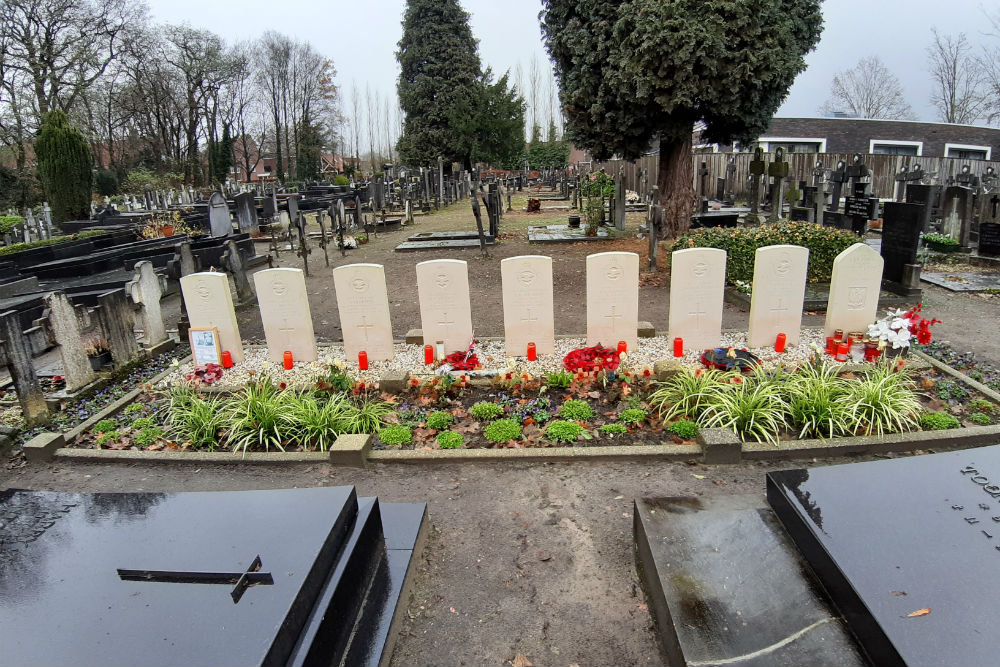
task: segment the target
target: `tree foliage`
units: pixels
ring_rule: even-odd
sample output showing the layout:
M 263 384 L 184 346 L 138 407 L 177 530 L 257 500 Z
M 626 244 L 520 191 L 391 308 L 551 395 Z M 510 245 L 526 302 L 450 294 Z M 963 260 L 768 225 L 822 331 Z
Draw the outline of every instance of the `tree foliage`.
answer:
M 859 118 L 874 119 L 893 119 L 906 120 L 915 118 L 910 105 L 906 102 L 902 86 L 899 80 L 885 65 L 879 57 L 873 55 L 861 59 L 854 67 L 836 74 L 831 85 L 831 97 L 820 110 L 827 111 L 847 111 Z
M 460 103 L 453 109 L 451 127 L 456 136 L 457 145 L 460 150 L 463 162 L 474 163 L 479 162 L 509 168 L 516 167 L 521 161 L 524 151 L 524 102 L 516 90 L 510 84 L 507 72 L 494 83 L 492 72 L 489 68 L 476 80 L 474 96 Z
M 440 155 L 447 162 L 469 159 L 467 142 L 463 143 L 461 135 L 453 131 L 451 124 L 461 108 L 471 108 L 476 105 L 477 81 L 481 74 L 476 40 L 472 36 L 468 13 L 462 9 L 457 0 L 408 0 L 403 19 L 403 32 L 396 55 L 401 68 L 397 89 L 400 105 L 405 115 L 402 135 L 396 145 L 403 163 L 414 165 L 435 164 Z
M 51 206 L 53 219 L 55 223 L 89 218 L 92 187 L 92 160 L 89 145 L 78 129 L 70 124 L 65 113 L 57 110 L 49 112 L 44 116 L 35 148 L 38 162 L 38 168 L 44 190 Z
M 758 0 L 737 3 L 725 0 L 546 0 L 541 20 L 546 47 L 554 63 L 568 135 L 577 146 L 588 149 L 599 160 L 617 154 L 632 160 L 651 148 L 659 137 L 660 165 L 657 179 L 669 232 L 686 229 L 693 203 L 693 180 L 690 144 L 694 122 L 704 121 L 706 142 L 751 141 L 764 131 L 798 73 L 805 68 L 804 55 L 817 44 L 822 24 L 819 0 Z

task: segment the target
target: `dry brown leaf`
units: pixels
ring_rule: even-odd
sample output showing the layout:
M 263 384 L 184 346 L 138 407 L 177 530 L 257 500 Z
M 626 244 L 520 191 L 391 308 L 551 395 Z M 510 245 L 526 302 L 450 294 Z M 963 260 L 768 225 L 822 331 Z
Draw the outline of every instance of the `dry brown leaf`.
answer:
M 931 608 L 922 608 L 911 613 L 907 615 L 908 618 L 924 616 L 931 613 Z
M 517 653 L 514 659 L 509 663 L 514 667 L 533 667 L 533 663 L 530 662 L 525 655 L 521 653 Z
M 597 391 L 591 391 L 586 394 L 591 398 L 596 399 L 598 399 L 601 397 L 601 392 Z
M 413 429 L 413 437 L 416 442 L 425 442 L 434 438 L 438 432 L 436 429 L 431 429 L 419 427 Z
M 900 591 L 893 591 L 890 593 L 894 596 L 906 596 L 907 594 L 906 592 Z

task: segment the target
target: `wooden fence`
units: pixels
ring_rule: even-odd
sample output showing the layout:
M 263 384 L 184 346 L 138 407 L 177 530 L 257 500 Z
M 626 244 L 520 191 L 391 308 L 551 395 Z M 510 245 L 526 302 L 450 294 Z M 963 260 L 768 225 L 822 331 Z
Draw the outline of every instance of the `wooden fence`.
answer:
M 990 165 L 1000 174 L 1000 161 L 871 154 L 863 154 L 863 159 L 870 172 L 873 196 L 884 198 L 895 198 L 895 175 L 905 166 L 920 165 L 925 173 L 925 182 L 945 184 L 960 171 L 964 165 L 969 165 L 972 173 L 981 176 Z M 694 187 L 698 189 L 698 172 L 703 161 L 709 170 L 708 181 L 709 196 L 714 197 L 717 179 L 726 177 L 726 167 L 731 157 L 736 157 L 736 172 L 735 195 L 737 199 L 746 199 L 749 191 L 749 164 L 753 157 L 752 153 L 705 153 L 692 155 L 694 170 Z M 592 162 L 592 171 L 603 169 L 609 174 L 614 175 L 622 168 L 626 188 L 638 192 L 642 186 L 642 171 L 646 170 L 648 187 L 655 185 L 659 155 L 651 154 L 634 161 L 613 160 L 604 162 Z M 794 153 L 785 155 L 789 166 L 789 181 L 806 181 L 807 186 L 813 183 L 812 173 L 817 161 L 822 161 L 828 181 L 830 172 L 841 159 L 849 165 L 853 159 L 854 153 Z M 765 159 L 769 164 L 774 158 L 774 154 L 765 154 Z

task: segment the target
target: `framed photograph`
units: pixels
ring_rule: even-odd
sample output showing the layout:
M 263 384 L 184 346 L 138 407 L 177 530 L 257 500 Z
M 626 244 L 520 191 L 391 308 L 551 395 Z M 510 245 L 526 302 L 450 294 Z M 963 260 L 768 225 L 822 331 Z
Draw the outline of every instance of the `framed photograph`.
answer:
M 189 331 L 189 341 L 195 365 L 203 365 L 211 363 L 216 364 L 221 364 L 221 353 L 219 337 L 217 328 L 213 327 L 197 328 L 192 327 Z

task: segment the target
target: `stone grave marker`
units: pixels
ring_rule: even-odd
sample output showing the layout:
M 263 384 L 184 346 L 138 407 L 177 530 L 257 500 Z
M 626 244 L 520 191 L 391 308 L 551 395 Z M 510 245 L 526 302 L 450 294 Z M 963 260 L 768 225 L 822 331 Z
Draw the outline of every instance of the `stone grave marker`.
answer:
M 883 277 L 895 291 L 904 290 L 908 293 L 919 289 L 920 266 L 917 262 L 917 252 L 924 219 L 925 206 L 921 204 L 890 202 L 885 202 L 883 212 L 883 226 L 880 253 L 885 261 Z
M 587 310 L 587 346 L 600 344 L 614 350 L 619 341 L 625 341 L 629 350 L 634 349 L 637 341 L 639 257 L 637 253 L 623 252 L 607 252 L 589 255 L 586 262 Z
M 213 192 L 210 197 L 208 205 L 209 209 L 209 218 L 211 233 L 212 237 L 219 237 L 226 236 L 232 233 L 232 221 L 227 202 L 221 193 L 217 192 Z
M 773 184 L 774 186 L 771 201 L 771 209 L 770 221 L 775 221 L 783 215 L 784 199 L 784 180 L 789 176 L 789 164 L 784 159 L 784 149 L 779 146 L 775 152 L 775 160 L 768 166 L 768 175 L 774 179 Z
M 763 157 L 763 148 L 758 146 L 755 150 L 754 159 L 749 163 L 750 187 L 749 202 L 752 214 L 756 214 L 759 209 L 759 205 L 760 189 L 763 176 L 766 171 L 766 163 Z
M 332 270 L 345 349 L 345 356 L 348 361 L 357 361 L 359 351 L 365 351 L 370 361 L 390 361 L 394 356 L 393 339 L 384 270 L 383 265 L 358 263 L 338 267 Z
M 116 289 L 97 296 L 98 307 L 98 320 L 102 331 L 107 341 L 116 370 L 120 370 L 140 358 L 141 354 L 134 332 L 134 313 L 123 289 Z
M 969 241 L 972 219 L 972 209 L 973 191 L 967 187 L 959 186 L 950 186 L 945 189 L 942 200 L 943 204 L 944 216 L 942 223 L 942 233 L 958 241 L 960 248 L 968 249 L 970 245 Z
M 14 309 L 0 314 L 0 336 L 7 361 L 7 369 L 11 376 L 24 421 L 30 426 L 46 422 L 48 416 L 48 408 L 33 364 L 31 348 L 21 326 L 19 314 Z
M 317 357 L 315 338 L 303 271 L 299 269 L 289 268 L 275 268 L 259 271 L 253 275 L 270 361 L 282 363 L 284 351 L 291 351 L 295 361 L 315 361 Z
M 725 284 L 727 253 L 723 250 L 711 248 L 689 248 L 673 252 L 671 258 L 670 296 L 668 322 L 669 330 L 668 339 L 682 338 L 685 350 L 715 348 L 720 344 Z
M 838 162 L 836 170 L 832 171 L 830 177 L 830 182 L 832 185 L 830 206 L 833 212 L 839 212 L 841 196 L 843 185 L 848 180 L 846 162 L 842 160 Z
M 506 354 L 510 357 L 522 357 L 526 355 L 528 342 L 534 342 L 538 354 L 550 354 L 554 352 L 554 321 L 552 259 L 547 256 L 518 256 L 501 260 L 501 268 Z
M 461 260 L 444 259 L 421 262 L 415 265 L 422 330 L 425 345 L 433 345 L 443 341 L 446 354 L 467 350 L 473 338 L 467 262 Z
M 184 301 L 191 327 L 197 328 L 214 327 L 218 330 L 222 350 L 230 352 L 234 362 L 239 363 L 244 360 L 243 346 L 236 317 L 228 276 L 224 273 L 210 272 L 198 272 L 181 278 L 180 282 Z
M 920 229 L 925 232 L 930 231 L 930 224 L 935 203 L 939 199 L 941 191 L 941 186 L 937 185 L 924 185 L 917 183 L 909 183 L 906 189 L 906 203 L 923 205 L 923 209 L 921 210 Z
M 141 305 L 139 316 L 143 331 L 142 341 L 145 348 L 152 349 L 167 341 L 168 337 L 164 324 L 160 304 L 162 293 L 160 278 L 149 260 L 139 261 L 135 266 L 133 279 L 126 284 L 126 290 L 131 298 L 132 302 Z
M 240 232 L 254 234 L 259 233 L 259 225 L 254 194 L 249 192 L 238 194 L 234 199 L 237 219 Z
M 981 222 L 979 226 L 978 254 L 982 256 L 1000 256 L 1000 223 L 992 222 Z
M 841 329 L 846 332 L 857 331 L 866 331 L 868 326 L 877 319 L 879 298 L 884 264 L 882 256 L 871 247 L 863 243 L 856 243 L 841 253 L 834 259 L 825 324 L 825 336 L 832 336 L 835 329 Z
M 1000 580 L 995 576 L 998 548 L 997 500 L 1000 495 L 1000 446 L 876 461 L 767 473 L 766 496 L 773 510 L 873 665 L 989 665 L 997 663 L 997 644 L 993 614 L 1000 591 Z
M 63 371 L 66 382 L 66 390 L 71 393 L 83 388 L 95 379 L 95 374 L 82 344 L 83 336 L 78 310 L 62 291 L 48 293 L 44 298 L 48 314 L 49 325 L 56 343 L 59 348 Z
M 787 345 L 797 345 L 799 341 L 809 253 L 807 248 L 791 245 L 775 245 L 756 249 L 749 324 L 749 347 L 773 346 L 778 333 L 785 333 Z

